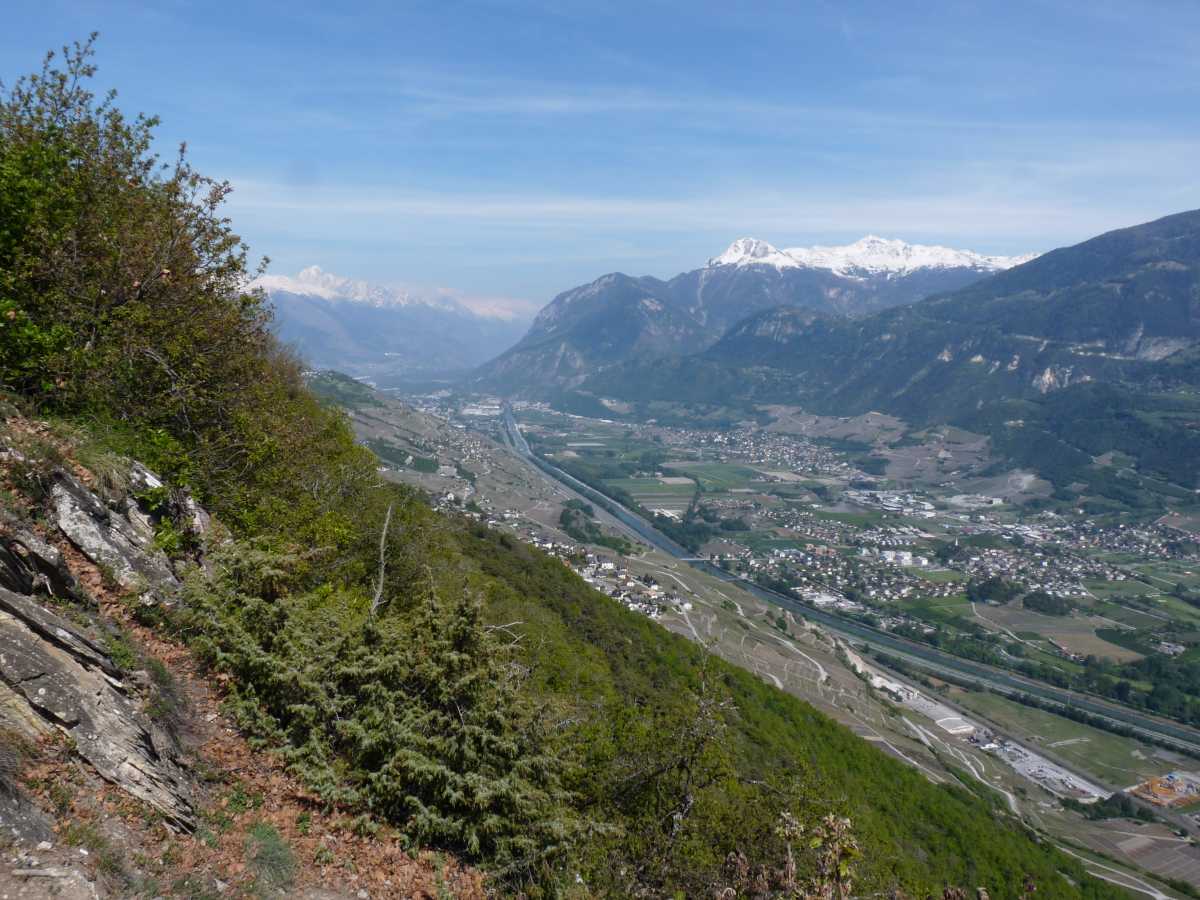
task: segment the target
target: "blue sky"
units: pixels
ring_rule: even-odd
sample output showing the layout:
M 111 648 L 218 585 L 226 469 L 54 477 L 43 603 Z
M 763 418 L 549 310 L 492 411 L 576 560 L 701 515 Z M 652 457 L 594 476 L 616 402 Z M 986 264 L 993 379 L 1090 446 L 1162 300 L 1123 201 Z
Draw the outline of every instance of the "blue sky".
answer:
M 36 67 L 44 50 L 98 29 L 99 85 L 118 87 L 124 108 L 161 114 L 164 149 L 185 138 L 198 168 L 236 184 L 229 212 L 256 252 L 272 257 L 272 271 L 291 274 L 307 263 L 359 278 L 457 289 L 467 298 L 498 298 L 516 307 L 541 305 L 559 291 L 612 270 L 667 276 L 698 266 L 738 236 L 756 236 L 781 246 L 853 240 L 867 233 L 1013 254 L 1076 242 L 1101 231 L 1200 206 L 1200 2 L 1180 2 L 803 2 L 423 2 L 419 3 L 9 2 L 0 39 L 0 77 L 7 81 Z

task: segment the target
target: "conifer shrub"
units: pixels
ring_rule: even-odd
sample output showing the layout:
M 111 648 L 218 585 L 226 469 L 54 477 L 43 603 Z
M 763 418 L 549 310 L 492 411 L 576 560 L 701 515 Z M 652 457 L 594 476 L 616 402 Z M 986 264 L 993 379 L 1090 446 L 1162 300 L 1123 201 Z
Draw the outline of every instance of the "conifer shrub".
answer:
M 499 633 L 485 624 L 479 596 L 465 583 L 427 573 L 426 583 L 411 585 L 412 593 L 373 612 L 365 596 L 323 588 L 290 594 L 287 584 L 296 576 L 297 558 L 230 545 L 217 553 L 215 579 L 196 574 L 189 584 L 183 627 L 207 661 L 231 677 L 232 704 L 241 724 L 265 746 L 281 748 L 285 759 L 324 799 L 399 826 L 417 846 L 441 846 L 491 864 L 498 873 L 518 881 L 546 881 L 571 849 L 580 826 L 562 781 L 564 767 L 543 727 L 544 721 L 522 691 L 524 671 Z

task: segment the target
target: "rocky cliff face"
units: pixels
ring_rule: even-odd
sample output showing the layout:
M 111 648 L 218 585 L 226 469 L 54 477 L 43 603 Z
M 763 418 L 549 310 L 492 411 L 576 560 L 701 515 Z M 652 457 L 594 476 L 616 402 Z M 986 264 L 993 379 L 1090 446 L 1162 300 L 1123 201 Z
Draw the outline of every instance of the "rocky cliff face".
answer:
M 45 609 L 32 599 L 0 588 L 0 725 L 36 741 L 57 730 L 71 739 L 77 751 L 104 778 L 156 809 L 176 828 L 190 831 L 195 825 L 188 784 L 174 739 L 143 713 L 137 695 L 103 649 L 62 618 Z
M 137 493 L 162 488 L 162 482 L 144 467 L 134 464 L 128 473 L 128 490 L 107 501 L 63 468 L 51 473 L 49 521 L 42 523 L 45 537 L 10 509 L 0 516 L 0 729 L 35 742 L 58 733 L 70 739 L 76 750 L 106 780 L 159 811 L 174 828 L 190 831 L 195 825 L 188 781 L 175 739 L 143 712 L 139 687 L 130 684 L 98 639 L 49 608 L 49 602 L 86 605 L 93 603 L 72 574 L 56 541 L 97 567 L 122 590 L 137 595 L 142 603 L 171 603 L 181 584 L 168 557 L 155 546 L 155 515 Z M 176 501 L 191 513 L 190 521 L 198 530 L 207 526 L 207 515 L 187 497 Z

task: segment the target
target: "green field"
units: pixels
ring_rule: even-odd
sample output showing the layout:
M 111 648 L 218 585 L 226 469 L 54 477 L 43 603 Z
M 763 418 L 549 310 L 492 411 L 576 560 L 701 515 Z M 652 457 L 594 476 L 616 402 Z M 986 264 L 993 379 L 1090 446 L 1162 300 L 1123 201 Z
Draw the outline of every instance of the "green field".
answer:
M 752 482 L 763 477 L 759 472 L 741 465 L 722 463 L 701 463 L 682 462 L 668 464 L 670 468 L 698 480 L 703 490 L 707 492 L 719 492 L 737 488 L 746 488 Z
M 1182 583 L 1191 588 L 1200 587 L 1200 566 L 1177 560 L 1162 560 L 1164 561 L 1143 562 L 1132 567 L 1144 576 L 1148 582 L 1164 590 L 1170 590 L 1177 584 Z
M 606 480 L 605 484 L 610 488 L 623 491 L 632 496 L 638 504 L 648 509 L 663 508 L 673 510 L 686 510 L 690 504 L 696 489 L 694 483 L 682 484 L 665 484 L 657 478 L 615 478 Z
M 906 567 L 906 571 L 914 575 L 927 581 L 938 583 L 945 583 L 962 581 L 964 576 L 961 573 L 949 570 L 931 570 L 914 567 Z
M 782 538 L 773 532 L 767 531 L 744 532 L 732 532 L 724 535 L 744 545 L 757 553 L 769 552 L 774 549 L 797 549 L 803 544 L 793 539 Z
M 1161 775 L 1177 767 L 1177 763 L 1155 756 L 1156 748 L 1131 738 L 1126 738 L 1070 720 L 1046 711 L 1029 707 L 992 693 L 964 691 L 954 693 L 952 699 L 964 708 L 987 717 L 1015 738 L 1044 749 L 1079 771 L 1116 788 L 1128 787 L 1153 775 Z
M 695 490 L 694 484 L 664 484 L 659 478 L 622 478 L 620 479 L 608 479 L 605 483 L 609 486 L 623 490 L 635 496 L 642 494 L 673 494 L 686 497 L 690 497 Z
M 1095 580 L 1091 580 L 1084 582 L 1086 588 L 1098 597 L 1115 596 L 1121 595 L 1126 596 L 1141 596 L 1159 593 L 1159 589 L 1142 581 L 1130 579 L 1123 582 L 1114 582 Z
M 946 624 L 960 618 L 971 618 L 970 605 L 964 595 L 941 598 L 920 598 L 901 601 L 897 605 L 911 615 L 930 624 Z
M 1167 615 L 1179 622 L 1192 626 L 1200 622 L 1200 611 L 1179 599 L 1166 593 L 1153 598 L 1152 603 L 1154 611 Z
M 813 510 L 814 518 L 840 522 L 866 528 L 874 527 L 883 521 L 884 517 L 882 513 L 873 511 L 855 512 L 840 512 L 821 510 Z
M 1092 602 L 1088 607 L 1094 614 L 1108 618 L 1136 628 L 1160 627 L 1166 624 L 1162 618 L 1139 611 L 1114 602 L 1101 600 Z

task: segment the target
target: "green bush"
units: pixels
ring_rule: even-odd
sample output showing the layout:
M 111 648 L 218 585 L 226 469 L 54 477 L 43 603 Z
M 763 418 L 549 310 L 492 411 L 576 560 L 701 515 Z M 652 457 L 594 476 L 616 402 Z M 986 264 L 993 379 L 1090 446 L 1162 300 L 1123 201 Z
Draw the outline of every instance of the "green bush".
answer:
M 366 598 L 325 588 L 295 595 L 281 591 L 281 580 L 295 578 L 297 560 L 226 546 L 215 556 L 219 577 L 191 579 L 184 628 L 210 664 L 233 675 L 232 692 L 239 720 L 268 745 L 283 747 L 286 760 L 325 798 L 397 824 L 418 844 L 446 847 L 525 877 L 564 853 L 575 828 L 561 781 L 562 763 L 552 754 L 535 709 L 521 693 L 522 672 L 498 634 L 484 624 L 480 600 L 467 584 L 429 581 L 373 612 Z

